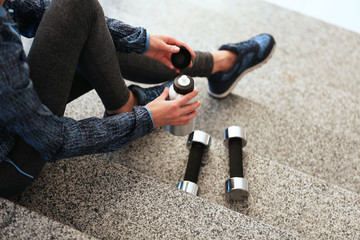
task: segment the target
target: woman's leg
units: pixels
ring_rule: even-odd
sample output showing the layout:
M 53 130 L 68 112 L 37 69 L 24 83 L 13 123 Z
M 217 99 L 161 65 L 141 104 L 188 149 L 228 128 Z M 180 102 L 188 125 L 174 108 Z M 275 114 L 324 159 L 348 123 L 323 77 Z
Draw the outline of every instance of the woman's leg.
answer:
M 179 74 L 173 70 L 170 69 L 159 61 L 153 59 L 146 56 L 134 53 L 129 54 L 123 53 L 118 53 L 118 57 L 119 65 L 122 71 L 123 76 L 127 79 L 132 81 L 141 83 L 150 84 L 162 83 L 167 81 L 172 80 Z M 194 77 L 209 77 L 212 73 L 214 66 L 214 58 L 212 53 L 206 52 L 196 52 L 196 57 L 193 61 L 193 67 L 184 69 L 181 74 L 185 74 Z
M 39 26 L 31 49 L 28 58 L 31 79 L 41 100 L 54 114 L 62 116 L 68 101 L 73 99 L 89 90 L 93 87 L 97 90 L 107 109 L 116 109 L 121 107 L 128 101 L 129 92 L 121 76 L 113 43 L 105 22 L 102 8 L 96 0 L 54 0 L 46 12 Z M 45 163 L 34 149 L 25 143 L 20 137 L 16 137 L 15 146 L 7 157 L 23 171 L 36 178 L 39 174 Z M 0 196 L 8 197 L 22 191 L 34 180 L 21 174 L 9 162 L 2 162 L 0 166 Z M 90 81 L 91 86 L 84 81 L 85 77 Z
M 197 57 L 195 58 L 193 67 L 185 69 L 182 73 L 192 76 L 208 77 L 208 93 L 215 98 L 223 98 L 229 95 L 244 74 L 259 67 L 272 57 L 276 44 L 274 38 L 268 34 L 260 34 L 246 41 L 237 43 L 231 43 L 222 45 L 219 50 L 212 53 L 197 53 Z M 158 63 L 156 64 L 143 57 L 133 55 L 128 57 L 129 61 L 120 62 L 120 64 L 126 64 L 128 72 L 123 75 L 130 80 L 146 83 L 149 82 L 151 83 L 161 78 L 160 82 L 176 77 L 176 73 Z M 144 96 L 145 101 L 138 101 L 144 103 L 149 101 L 161 91 L 163 86 L 150 89 L 153 92 L 149 98 L 142 88 L 136 86 L 137 96 Z M 131 89 L 134 93 L 134 88 Z M 140 75 L 135 73 L 140 73 Z
M 153 84 L 167 82 L 159 86 L 152 87 L 145 89 L 135 85 L 129 87 L 136 97 L 138 105 L 145 105 L 160 95 L 163 91 L 165 87 L 170 87 L 174 78 L 179 75 L 176 71 L 170 69 L 160 62 L 143 55 L 135 54 L 118 53 L 118 61 L 124 77 L 129 80 L 136 82 L 148 84 Z M 185 69 L 179 74 L 185 74 L 194 77 L 209 77 L 214 73 L 218 71 L 223 71 L 225 72 L 231 69 L 234 64 L 236 59 L 236 55 L 228 51 L 217 51 L 212 53 L 208 52 L 197 52 L 196 53 L 196 58 L 192 60 L 194 65 L 190 68 Z
M 55 114 L 62 115 L 68 100 L 70 91 L 77 66 L 79 71 L 91 84 L 95 88 L 107 109 L 112 110 L 119 108 L 125 104 L 129 97 L 129 92 L 122 78 L 117 62 L 115 48 L 106 24 L 101 6 L 96 0 L 54 0 L 46 11 L 38 30 L 32 47 L 29 54 L 30 73 L 37 91 L 43 103 L 49 107 Z

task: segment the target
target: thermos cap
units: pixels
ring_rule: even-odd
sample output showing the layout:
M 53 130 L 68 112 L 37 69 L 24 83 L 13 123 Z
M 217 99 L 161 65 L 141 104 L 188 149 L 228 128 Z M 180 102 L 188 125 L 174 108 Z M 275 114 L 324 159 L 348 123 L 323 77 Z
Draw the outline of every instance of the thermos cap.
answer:
M 194 81 L 190 76 L 184 75 L 182 75 L 175 78 L 173 86 L 176 93 L 184 95 L 193 91 L 194 89 Z
M 189 51 L 183 46 L 180 46 L 180 51 L 171 55 L 171 61 L 175 68 L 179 69 L 183 69 L 190 65 L 191 59 L 191 55 Z

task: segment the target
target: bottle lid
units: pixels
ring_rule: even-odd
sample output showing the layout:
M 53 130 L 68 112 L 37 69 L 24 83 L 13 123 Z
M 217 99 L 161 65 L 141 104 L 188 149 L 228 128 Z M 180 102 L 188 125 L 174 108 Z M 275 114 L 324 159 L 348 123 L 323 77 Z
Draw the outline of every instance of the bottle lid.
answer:
M 176 93 L 184 95 L 193 91 L 194 89 L 194 80 L 190 76 L 184 75 L 182 75 L 175 78 L 173 86 Z
M 191 59 L 191 55 L 189 51 L 183 46 L 180 46 L 180 51 L 171 55 L 171 61 L 175 68 L 179 69 L 183 69 L 190 65 Z

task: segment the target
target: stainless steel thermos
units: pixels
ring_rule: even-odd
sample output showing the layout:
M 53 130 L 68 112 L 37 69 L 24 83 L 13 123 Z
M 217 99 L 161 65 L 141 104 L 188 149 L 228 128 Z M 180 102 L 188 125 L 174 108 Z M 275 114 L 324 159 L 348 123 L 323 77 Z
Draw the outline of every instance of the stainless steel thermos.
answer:
M 173 84 L 170 88 L 169 91 L 169 96 L 170 100 L 175 100 L 180 98 L 188 93 L 192 92 L 194 89 L 194 80 L 189 76 L 185 75 L 181 75 L 177 77 L 176 77 Z M 183 136 L 188 135 L 194 131 L 195 125 L 195 118 L 191 119 L 189 123 L 190 124 L 178 126 L 170 125 L 167 126 L 167 130 L 174 135 L 179 136 Z M 197 101 L 196 97 L 187 102 L 186 105 L 194 103 Z

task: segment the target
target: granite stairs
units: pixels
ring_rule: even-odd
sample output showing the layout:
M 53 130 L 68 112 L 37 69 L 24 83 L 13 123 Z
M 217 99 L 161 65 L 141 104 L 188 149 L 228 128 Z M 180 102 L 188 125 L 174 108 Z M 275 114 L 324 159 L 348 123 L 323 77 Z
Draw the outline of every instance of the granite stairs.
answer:
M 0 199 L 0 239 L 208 239 L 360 239 L 360 233 L 360 81 L 358 64 L 360 60 L 360 35 L 278 7 L 265 2 L 245 0 L 230 1 L 210 0 L 203 2 L 183 1 L 175 6 L 167 1 L 124 0 L 120 2 L 111 0 L 102 0 L 106 15 L 118 18 L 133 25 L 145 26 L 150 32 L 172 35 L 187 42 L 195 49 L 214 50 L 225 42 L 241 41 L 262 32 L 272 33 L 277 41 L 277 49 L 271 60 L 265 65 L 244 77 L 230 96 L 222 100 L 213 99 L 206 93 L 207 81 L 203 78 L 196 78 L 196 86 L 201 90 L 199 97 L 202 103 L 196 122 L 196 128 L 212 135 L 212 142 L 204 157 L 198 181 L 200 191 L 197 197 L 176 189 L 176 185 L 183 177 L 189 152 L 186 146 L 186 137 L 176 137 L 161 128 L 115 152 L 62 160 L 45 166 L 43 173 L 22 195 L 10 200 Z M 229 177 L 228 153 L 222 139 L 224 129 L 233 125 L 245 127 L 248 134 L 248 144 L 244 149 L 244 171 L 250 185 L 250 195 L 247 200 L 238 202 L 231 200 L 225 193 L 225 182 Z M 78 119 L 96 115 L 101 118 L 104 109 L 94 91 L 68 105 L 66 115 Z

